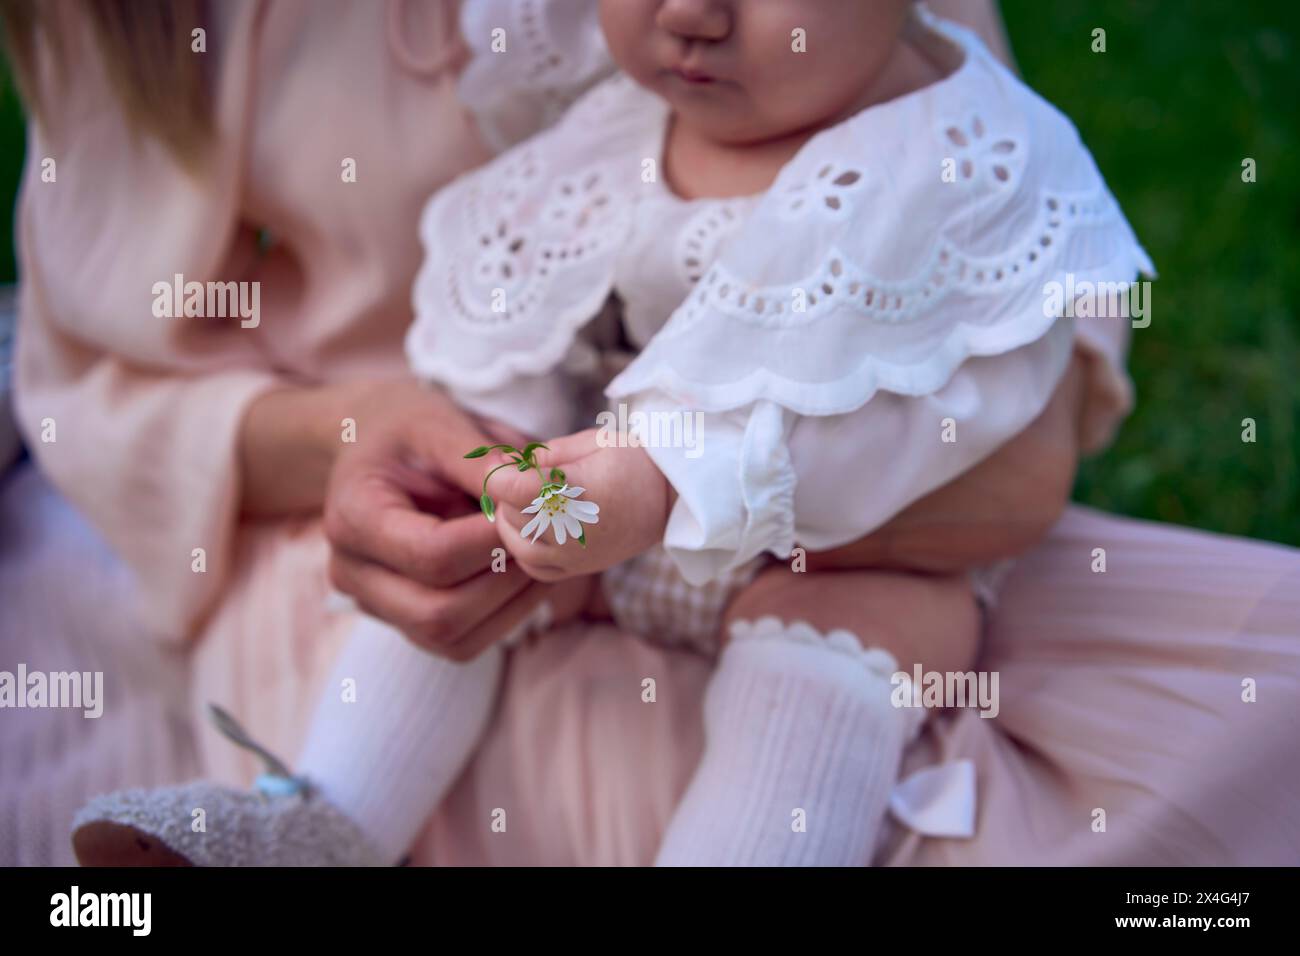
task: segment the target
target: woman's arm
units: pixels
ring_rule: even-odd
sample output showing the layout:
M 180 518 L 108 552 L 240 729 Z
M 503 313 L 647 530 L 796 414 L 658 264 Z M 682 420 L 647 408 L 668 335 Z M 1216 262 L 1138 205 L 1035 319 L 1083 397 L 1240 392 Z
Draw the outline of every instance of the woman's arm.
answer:
M 287 386 L 270 390 L 251 402 L 241 423 L 238 444 L 241 514 L 254 518 L 270 518 L 321 510 L 330 471 L 342 445 L 343 425 L 356 390 L 352 386 L 300 387 Z
M 270 518 L 321 511 L 333 469 L 342 452 L 401 433 L 410 435 L 409 455 L 432 475 L 440 475 L 454 483 L 457 477 L 471 483 L 478 470 L 460 457 L 465 450 L 486 442 L 486 434 L 476 421 L 454 405 L 443 393 L 410 379 L 386 381 L 364 381 L 316 387 L 285 386 L 269 390 L 251 402 L 242 420 L 238 439 L 241 513 L 250 518 Z
M 996 0 L 930 0 L 929 6 L 937 15 L 963 24 L 974 30 L 994 53 L 1008 65 L 1014 67 L 1012 56 L 1004 25 Z

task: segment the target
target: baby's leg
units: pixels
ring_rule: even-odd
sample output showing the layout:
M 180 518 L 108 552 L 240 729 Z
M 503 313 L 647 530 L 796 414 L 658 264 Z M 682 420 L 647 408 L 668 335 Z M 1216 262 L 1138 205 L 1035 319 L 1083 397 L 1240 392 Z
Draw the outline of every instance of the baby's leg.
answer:
M 966 573 L 932 575 L 880 570 L 795 573 L 782 564 L 764 571 L 732 600 L 724 619 L 722 641 L 728 642 L 735 621 L 755 621 L 773 615 L 787 623 L 802 620 L 824 634 L 841 628 L 854 634 L 865 648 L 877 647 L 891 652 L 900 669 L 910 673 L 917 662 L 927 671 L 966 671 L 975 663 L 981 616 Z
M 721 655 L 705 699 L 705 753 L 669 827 L 658 858 L 659 865 L 866 865 L 871 858 L 904 748 L 925 717 L 922 711 L 893 707 L 891 674 L 919 662 L 930 670 L 965 670 L 974 662 L 979 615 L 965 577 L 930 578 L 887 572 L 796 574 L 783 567 L 764 573 L 731 603 L 724 626 L 733 637 Z M 827 637 L 835 630 L 850 632 L 856 639 Z
M 503 651 L 495 645 L 468 663 L 454 663 L 419 650 L 394 630 L 376 619 L 363 617 L 340 654 L 319 703 L 297 768 L 330 802 L 355 822 L 394 863 L 406 855 L 428 818 L 461 771 L 485 729 L 494 699 Z

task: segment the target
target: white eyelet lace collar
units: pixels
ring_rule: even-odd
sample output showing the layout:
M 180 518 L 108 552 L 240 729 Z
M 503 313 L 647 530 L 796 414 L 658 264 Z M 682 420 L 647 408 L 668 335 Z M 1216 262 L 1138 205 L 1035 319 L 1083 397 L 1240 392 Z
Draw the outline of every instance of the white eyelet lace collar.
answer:
M 880 389 L 904 395 L 924 395 L 940 388 L 967 357 L 1011 351 L 1042 336 L 1061 315 L 1047 305 L 1047 285 L 1075 279 L 1124 283 L 1153 270 L 1071 123 L 997 62 L 972 33 L 923 13 L 928 25 L 962 48 L 966 58 L 956 72 L 929 87 L 870 108 L 812 138 L 779 176 L 747 223 L 656 338 L 606 390 L 613 399 L 657 389 L 689 408 L 719 412 L 767 400 L 804 415 L 840 414 L 861 407 Z
M 416 319 L 407 335 L 407 354 L 418 375 L 470 391 L 495 389 L 516 374 L 543 374 L 562 360 L 577 330 L 596 315 L 612 291 L 616 257 L 627 240 L 637 205 L 649 194 L 643 171 L 652 166 L 667 113 L 665 104 L 618 75 L 590 91 L 551 129 L 511 150 L 435 195 L 422 214 L 420 233 L 427 252 L 412 293 Z
M 860 407 L 879 389 L 911 395 L 933 392 L 967 357 L 1005 352 L 1040 338 L 1059 316 L 1044 306 L 1044 284 L 1065 279 L 1124 282 L 1152 269 L 1071 123 L 996 61 L 971 32 L 923 13 L 929 26 L 962 49 L 966 57 L 954 73 L 928 87 L 873 107 L 813 137 L 786 166 L 662 330 L 607 391 L 614 399 L 657 388 L 688 408 L 719 412 L 766 399 L 801 414 L 838 414 Z M 559 124 L 434 197 L 421 223 L 427 256 L 415 289 L 416 320 L 408 337 L 408 354 L 419 373 L 468 390 L 496 388 L 515 374 L 541 374 L 558 364 L 578 328 L 595 315 L 612 289 L 616 257 L 642 200 L 661 191 L 657 166 L 669 114 L 663 101 L 617 76 L 584 96 Z

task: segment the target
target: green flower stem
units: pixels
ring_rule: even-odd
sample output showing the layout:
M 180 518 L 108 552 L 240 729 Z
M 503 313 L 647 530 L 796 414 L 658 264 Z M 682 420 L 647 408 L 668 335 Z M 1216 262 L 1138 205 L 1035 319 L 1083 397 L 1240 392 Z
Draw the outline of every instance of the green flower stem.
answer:
M 478 447 L 465 455 L 465 459 L 475 459 L 484 457 L 494 450 L 501 450 L 511 460 L 490 470 L 483 480 L 480 502 L 481 509 L 489 521 L 495 521 L 495 503 L 487 493 L 487 484 L 492 475 L 503 468 L 514 466 L 521 472 L 532 470 L 541 471 L 535 460 L 535 452 L 538 448 L 549 450 L 548 446 L 540 442 L 530 442 L 522 450 L 504 443 Z M 550 482 L 542 479 L 542 494 L 545 495 L 548 489 L 557 489 L 563 485 L 553 484 L 557 479 L 562 482 L 565 473 L 553 467 L 550 471 Z

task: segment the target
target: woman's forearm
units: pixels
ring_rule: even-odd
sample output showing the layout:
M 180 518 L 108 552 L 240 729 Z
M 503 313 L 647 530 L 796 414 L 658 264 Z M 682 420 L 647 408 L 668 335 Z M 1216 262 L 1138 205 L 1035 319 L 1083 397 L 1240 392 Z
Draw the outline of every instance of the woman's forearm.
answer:
M 330 471 L 345 437 L 343 421 L 349 397 L 358 394 L 356 385 L 311 387 L 286 386 L 260 395 L 250 406 L 243 419 L 239 439 L 241 513 L 251 518 L 271 518 L 319 511 L 323 504 Z
M 265 393 L 251 404 L 244 417 L 240 433 L 241 511 L 246 517 L 265 518 L 320 512 L 341 456 L 362 451 L 385 459 L 389 470 L 402 471 L 410 493 L 428 497 L 436 486 L 439 507 L 459 505 L 463 494 L 472 489 L 476 501 L 482 476 L 480 463 L 463 459 L 464 451 L 488 442 L 487 431 L 439 390 L 427 387 L 412 378 L 350 382 L 317 387 L 285 387 Z

